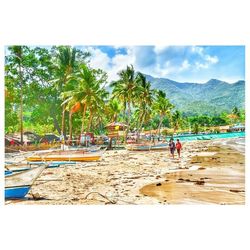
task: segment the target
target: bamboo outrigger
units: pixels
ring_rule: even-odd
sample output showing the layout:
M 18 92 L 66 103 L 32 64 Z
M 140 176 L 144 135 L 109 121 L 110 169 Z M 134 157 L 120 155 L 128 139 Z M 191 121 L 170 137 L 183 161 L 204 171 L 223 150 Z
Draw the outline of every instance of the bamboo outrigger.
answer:
M 74 151 L 68 150 L 70 151 L 53 152 L 45 154 L 39 154 L 28 157 L 25 159 L 29 162 L 39 162 L 43 161 L 48 162 L 58 161 L 62 161 L 67 162 L 65 161 L 74 162 L 84 162 L 97 161 L 101 158 L 104 151 L 103 151 L 99 153 L 91 153 L 84 151 Z

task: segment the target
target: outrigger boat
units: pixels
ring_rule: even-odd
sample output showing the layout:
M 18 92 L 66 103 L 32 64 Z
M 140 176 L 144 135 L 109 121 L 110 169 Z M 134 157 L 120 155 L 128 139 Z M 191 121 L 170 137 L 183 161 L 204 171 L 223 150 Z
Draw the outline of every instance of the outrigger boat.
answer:
M 159 150 L 167 150 L 169 146 L 168 143 L 163 143 L 154 145 L 148 144 L 131 144 L 126 146 L 127 150 L 132 151 L 142 151 Z
M 41 166 L 40 166 L 32 168 L 28 170 L 17 173 L 13 173 L 8 175 L 5 175 L 5 199 L 17 199 L 24 198 L 25 196 L 29 191 L 31 187 L 35 181 L 41 174 L 46 167 L 45 165 Z
M 70 151 L 51 152 L 46 154 L 39 154 L 28 157 L 25 159 L 29 162 L 52 162 L 56 161 L 73 162 L 82 162 L 97 161 L 101 158 L 103 151 L 99 153 L 91 153 L 83 151 Z

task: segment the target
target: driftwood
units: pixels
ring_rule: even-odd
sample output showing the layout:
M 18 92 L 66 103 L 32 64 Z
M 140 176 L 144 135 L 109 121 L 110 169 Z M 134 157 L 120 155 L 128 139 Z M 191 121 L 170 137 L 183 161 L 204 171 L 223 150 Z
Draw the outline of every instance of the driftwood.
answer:
M 110 202 L 112 204 L 116 204 L 116 201 L 113 201 L 111 200 L 106 196 L 98 192 L 92 192 L 88 193 L 85 197 L 86 200 L 90 194 L 97 194 L 104 198 L 105 199 L 109 201 L 107 202 Z
M 118 198 L 115 202 L 113 199 L 113 201 L 108 198 L 107 196 L 102 194 L 98 192 L 92 192 L 88 193 L 85 197 L 86 200 L 90 194 L 94 194 L 94 193 L 99 195 L 105 199 L 108 200 L 108 203 L 115 204 L 117 204 L 118 201 L 122 202 L 133 205 L 137 205 L 133 202 L 131 202 L 119 199 L 119 201 Z

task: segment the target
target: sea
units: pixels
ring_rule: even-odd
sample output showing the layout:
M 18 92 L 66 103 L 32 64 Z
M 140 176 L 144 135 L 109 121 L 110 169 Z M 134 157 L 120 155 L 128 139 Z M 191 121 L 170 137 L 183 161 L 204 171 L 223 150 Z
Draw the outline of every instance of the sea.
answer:
M 180 135 L 174 136 L 174 140 L 179 139 L 183 142 L 188 141 L 205 140 L 219 139 L 234 138 L 244 139 L 245 141 L 245 132 L 230 132 L 226 133 L 215 133 L 207 134 L 189 135 Z M 239 140 L 239 143 L 243 143 L 243 140 Z M 167 139 L 167 140 L 171 138 L 169 137 L 165 138 Z

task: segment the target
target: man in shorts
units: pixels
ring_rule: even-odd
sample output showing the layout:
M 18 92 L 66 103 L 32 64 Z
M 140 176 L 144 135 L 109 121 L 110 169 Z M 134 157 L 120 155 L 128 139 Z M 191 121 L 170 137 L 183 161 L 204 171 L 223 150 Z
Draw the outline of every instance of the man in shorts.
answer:
M 173 138 L 171 138 L 169 142 L 169 143 L 170 155 L 171 153 L 173 160 L 174 158 L 175 144 Z

